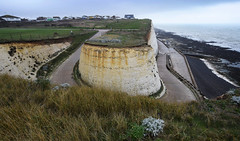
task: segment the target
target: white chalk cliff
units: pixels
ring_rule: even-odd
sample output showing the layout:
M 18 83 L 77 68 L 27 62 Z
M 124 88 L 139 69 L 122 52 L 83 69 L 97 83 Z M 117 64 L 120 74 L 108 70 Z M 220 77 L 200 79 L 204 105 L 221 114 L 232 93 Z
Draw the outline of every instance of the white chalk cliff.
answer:
M 30 79 L 32 80 L 36 79 L 36 73 L 40 66 L 53 58 L 68 47 L 70 46 L 70 42 L 66 42 L 62 43 L 42 44 L 38 43 L 14 43 L 0 44 L 0 73 L 3 74 L 7 74 L 26 79 Z

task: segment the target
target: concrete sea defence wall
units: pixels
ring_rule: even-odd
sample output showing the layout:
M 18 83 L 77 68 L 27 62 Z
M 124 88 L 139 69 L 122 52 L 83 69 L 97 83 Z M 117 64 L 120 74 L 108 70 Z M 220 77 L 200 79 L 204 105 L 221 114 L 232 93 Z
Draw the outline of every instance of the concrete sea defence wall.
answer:
M 46 44 L 40 43 L 14 43 L 0 44 L 0 73 L 2 74 L 7 73 L 7 74 L 26 79 L 30 79 L 32 80 L 36 79 L 36 73 L 40 66 L 56 56 L 70 46 L 70 42 L 66 41 L 67 42 L 59 43 L 50 43 Z
M 137 47 L 125 48 L 118 48 L 99 46 L 86 44 L 82 47 L 81 52 L 79 66 L 79 71 L 81 75 L 82 80 L 94 87 L 109 89 L 111 90 L 125 92 L 131 95 L 150 95 L 158 92 L 161 87 L 160 79 L 156 62 L 154 50 L 152 47 L 148 46 Z
M 156 36 L 153 24 L 151 24 L 151 28 L 149 34 L 148 41 L 148 45 L 149 45 L 154 49 L 154 53 L 156 57 L 158 53 L 158 45 Z

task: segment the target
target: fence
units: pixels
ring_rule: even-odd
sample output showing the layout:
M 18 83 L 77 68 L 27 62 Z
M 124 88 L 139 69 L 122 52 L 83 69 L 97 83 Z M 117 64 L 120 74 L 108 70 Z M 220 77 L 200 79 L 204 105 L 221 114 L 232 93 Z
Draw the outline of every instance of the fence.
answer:
M 198 101 L 201 101 L 204 97 L 199 89 L 190 82 L 187 80 L 181 75 L 173 69 L 171 61 L 170 55 L 166 55 L 166 66 L 169 71 L 175 76 L 184 84 L 192 91 Z

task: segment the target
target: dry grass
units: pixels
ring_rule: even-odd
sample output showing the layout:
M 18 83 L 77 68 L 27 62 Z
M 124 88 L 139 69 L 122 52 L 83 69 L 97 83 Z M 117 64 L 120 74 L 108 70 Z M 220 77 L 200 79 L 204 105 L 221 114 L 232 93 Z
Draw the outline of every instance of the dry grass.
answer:
M 3 140 L 89 140 L 131 140 L 126 134 L 130 124 L 135 123 L 140 124 L 143 119 L 149 116 L 163 119 L 166 123 L 164 131 L 158 138 L 164 140 L 240 140 L 239 134 L 240 130 L 239 124 L 240 118 L 239 106 L 231 103 L 229 99 L 222 101 L 206 101 L 202 103 L 169 104 L 148 97 L 140 96 L 129 96 L 125 94 L 84 87 L 74 87 L 64 90 L 53 91 L 50 89 L 42 89 L 41 85 L 36 83 L 20 79 L 13 78 L 4 74 L 0 78 L 0 139 Z M 145 140 L 151 140 L 151 137 L 146 137 Z

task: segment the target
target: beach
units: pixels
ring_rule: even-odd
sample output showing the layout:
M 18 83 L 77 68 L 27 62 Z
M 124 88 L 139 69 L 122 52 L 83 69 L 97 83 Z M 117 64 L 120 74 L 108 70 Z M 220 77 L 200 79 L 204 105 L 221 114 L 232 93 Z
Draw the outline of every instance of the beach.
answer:
M 215 98 L 225 93 L 229 90 L 233 88 L 240 84 L 240 68 L 235 67 L 230 65 L 235 63 L 240 62 L 240 53 L 236 51 L 228 50 L 228 48 L 219 47 L 217 46 L 211 45 L 206 42 L 197 41 L 176 35 L 170 32 L 166 32 L 162 30 L 156 29 L 157 34 L 157 38 L 163 42 L 166 46 L 174 48 L 182 52 L 186 56 L 197 84 L 202 94 L 208 98 Z M 207 61 L 212 65 L 215 71 L 211 70 L 206 64 Z M 228 82 L 221 78 L 221 76 L 227 77 Z M 204 63 L 203 58 L 205 61 Z
M 233 88 L 235 88 L 235 86 L 231 84 L 214 74 L 204 63 L 204 62 L 199 59 L 199 58 L 187 56 L 187 59 L 191 68 L 193 74 L 196 82 L 199 88 L 204 95 L 205 96 L 208 98 L 215 98 L 223 94 L 227 91 Z

